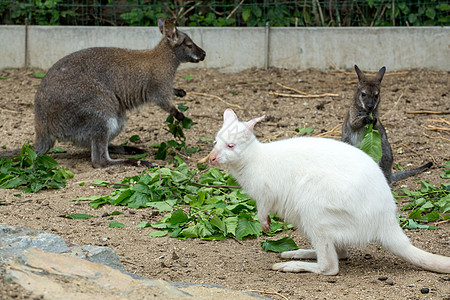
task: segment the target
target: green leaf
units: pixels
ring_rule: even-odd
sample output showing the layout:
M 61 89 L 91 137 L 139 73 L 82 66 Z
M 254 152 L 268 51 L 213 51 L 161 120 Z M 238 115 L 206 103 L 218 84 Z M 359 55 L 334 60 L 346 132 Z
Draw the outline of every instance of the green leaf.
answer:
M 137 225 L 136 224 L 135 228 L 142 229 L 148 227 L 152 226 L 151 225 L 151 223 L 143 221 L 142 221 Z
M 70 214 L 72 215 L 65 214 L 67 215 L 63 215 L 63 217 L 72 219 L 77 220 L 85 220 L 93 217 L 92 215 L 86 214 Z
M 305 135 L 313 132 L 314 131 L 314 127 L 312 126 L 306 128 L 303 126 L 299 128 L 294 129 L 296 130 L 294 131 L 297 132 L 301 134 L 305 134 Z
M 110 221 L 109 226 L 109 228 L 123 228 L 124 226 L 124 224 L 113 220 L 114 221 Z
M 163 237 L 167 235 L 169 231 L 165 230 L 156 230 L 158 231 L 153 231 L 148 235 L 151 237 Z
M 239 216 L 238 220 L 238 224 L 236 230 L 236 237 L 238 240 L 242 240 L 243 238 L 248 236 L 251 235 L 256 236 L 260 236 L 262 231 L 259 222 L 253 220 L 251 216 L 252 215 L 241 213 Z
M 129 140 L 129 141 L 134 143 L 141 140 L 140 136 L 138 135 L 134 135 L 130 137 Z
M 189 75 L 188 75 L 183 78 L 187 81 L 192 81 L 194 79 L 193 76 Z
M 94 185 L 106 186 L 112 184 L 108 181 L 97 179 L 94 180 L 90 183 Z
M 50 154 L 53 153 L 66 153 L 67 151 L 59 147 L 55 146 L 47 152 Z
M 37 72 L 33 74 L 34 77 L 39 78 L 44 78 L 46 74 L 46 73 L 41 72 Z
M 183 223 L 187 221 L 189 219 L 187 215 L 183 211 L 182 209 L 177 209 L 179 210 L 176 210 L 172 213 L 170 218 L 169 221 L 172 225 Z
M 289 237 L 284 237 L 282 238 L 261 242 L 261 247 L 262 247 L 264 251 L 281 252 L 295 250 L 299 249 L 298 248 L 295 242 Z
M 360 149 L 366 153 L 373 158 L 376 162 L 380 161 L 382 156 L 381 137 L 380 133 L 372 128 L 373 124 L 369 124 L 369 128 L 366 131 L 363 137 L 363 139 L 360 145 Z
M 251 9 L 249 8 L 243 8 L 242 11 L 242 18 L 244 22 L 247 22 L 251 14 Z

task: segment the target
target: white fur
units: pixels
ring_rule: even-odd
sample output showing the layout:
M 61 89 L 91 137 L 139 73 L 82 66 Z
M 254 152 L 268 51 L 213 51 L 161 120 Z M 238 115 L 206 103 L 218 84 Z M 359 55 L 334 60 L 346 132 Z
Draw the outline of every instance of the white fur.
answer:
M 224 125 L 217 135 L 216 144 L 210 158 L 212 164 L 222 163 L 227 165 L 233 175 L 243 188 L 257 203 L 259 220 L 264 231 L 269 227 L 267 220 L 269 212 L 273 212 L 294 225 L 310 239 L 314 250 L 301 250 L 282 253 L 283 258 L 317 258 L 317 262 L 292 261 L 274 264 L 273 269 L 289 272 L 308 271 L 328 275 L 338 274 L 338 258 L 346 257 L 348 246 L 363 246 L 371 242 L 379 243 L 388 250 L 408 261 L 427 270 L 444 273 L 450 273 L 450 258 L 428 253 L 412 246 L 396 220 L 396 205 L 385 177 L 377 164 L 366 154 L 353 146 L 332 139 L 308 137 L 295 138 L 268 143 L 260 143 L 253 134 L 253 125 L 262 118 L 254 119 L 246 123 L 238 121 L 232 109 L 224 112 Z M 231 150 L 228 145 L 235 145 Z

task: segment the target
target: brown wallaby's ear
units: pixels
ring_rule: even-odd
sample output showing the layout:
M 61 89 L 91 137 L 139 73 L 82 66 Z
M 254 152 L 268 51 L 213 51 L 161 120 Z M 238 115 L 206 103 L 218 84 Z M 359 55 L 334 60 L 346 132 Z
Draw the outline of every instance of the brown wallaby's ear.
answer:
M 163 18 L 158 18 L 158 22 L 157 20 L 159 31 L 160 29 L 161 34 L 164 34 L 164 25 L 165 19 Z
M 164 36 L 168 38 L 171 43 L 175 45 L 178 41 L 178 32 L 174 22 L 173 20 L 161 18 L 159 19 L 158 20 L 158 25 L 161 32 Z
M 375 77 L 377 80 L 381 82 L 385 73 L 386 69 L 386 68 L 384 65 L 378 72 Z
M 361 81 L 366 78 L 362 71 L 359 69 L 357 65 L 353 66 L 355 67 L 355 70 L 358 77 L 358 80 Z

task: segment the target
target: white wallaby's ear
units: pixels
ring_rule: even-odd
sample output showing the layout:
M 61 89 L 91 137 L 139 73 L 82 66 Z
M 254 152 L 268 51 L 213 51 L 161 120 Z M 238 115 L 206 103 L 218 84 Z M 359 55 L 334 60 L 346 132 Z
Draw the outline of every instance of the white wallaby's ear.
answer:
M 265 118 L 265 114 L 264 116 L 258 117 L 251 120 L 247 122 L 246 123 L 249 129 L 249 130 L 253 131 L 253 129 L 256 123 L 257 123 Z
M 381 82 L 385 73 L 386 69 L 386 67 L 384 66 L 377 72 L 379 73 L 377 73 L 375 78 L 379 81 Z
M 224 119 L 224 123 L 228 123 L 234 121 L 238 119 L 236 115 L 232 109 L 226 109 L 223 116 Z

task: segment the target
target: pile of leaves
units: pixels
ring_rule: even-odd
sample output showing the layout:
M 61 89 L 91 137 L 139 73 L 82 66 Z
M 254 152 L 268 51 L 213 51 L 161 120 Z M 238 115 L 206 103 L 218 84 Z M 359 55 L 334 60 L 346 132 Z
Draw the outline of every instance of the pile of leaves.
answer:
M 47 155 L 37 155 L 33 150 L 33 146 L 25 143 L 21 150 L 20 155 L 11 159 L 3 158 L 0 161 L 0 188 L 8 189 L 12 189 L 24 186 L 23 192 L 27 193 L 31 192 L 35 193 L 43 189 L 56 188 L 65 188 L 66 179 L 73 178 L 73 173 L 67 169 L 60 167 L 58 163 L 51 157 Z
M 438 188 L 423 180 L 419 182 L 421 186 L 420 190 L 412 191 L 405 188 L 400 189 L 401 195 L 395 191 L 393 193 L 396 198 L 409 197 L 411 202 L 406 203 L 401 210 L 410 212 L 408 216 L 406 217 L 399 215 L 398 218 L 400 223 L 403 228 L 412 229 L 434 229 L 437 227 L 427 225 L 426 223 L 450 220 L 450 183 L 441 183 Z M 448 179 L 450 178 L 450 160 L 443 167 L 444 172 L 441 176 L 441 178 Z
M 238 185 L 234 178 L 229 174 L 225 174 L 214 167 L 202 173 L 197 170 L 192 170 L 177 156 L 180 165 L 174 169 L 164 168 L 154 168 L 139 175 L 123 179 L 120 184 L 111 184 L 116 189 L 108 195 L 74 199 L 77 201 L 90 201 L 90 205 L 95 208 L 105 204 L 126 206 L 133 208 L 151 207 L 160 212 L 166 212 L 163 218 L 155 223 L 143 221 L 136 228 L 144 228 L 150 226 L 155 229 L 149 236 L 155 237 L 166 236 L 183 239 L 188 238 L 200 238 L 206 240 L 222 240 L 228 237 L 232 237 L 241 240 L 248 236 L 257 237 L 263 234 L 262 230 L 256 215 L 256 204 Z M 278 221 L 275 216 L 271 216 L 271 230 L 267 235 L 272 235 L 290 226 Z M 102 182 L 105 186 L 110 183 Z

